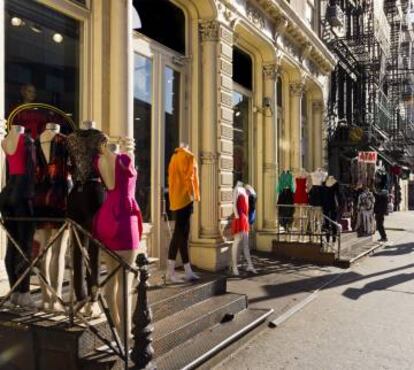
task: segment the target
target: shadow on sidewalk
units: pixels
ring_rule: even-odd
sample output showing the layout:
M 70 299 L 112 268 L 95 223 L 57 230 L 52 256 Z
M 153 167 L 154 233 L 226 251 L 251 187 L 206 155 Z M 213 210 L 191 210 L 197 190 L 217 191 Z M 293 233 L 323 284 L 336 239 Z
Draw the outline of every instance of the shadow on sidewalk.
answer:
M 376 252 L 373 257 L 384 256 L 394 256 L 408 254 L 413 252 L 414 250 L 414 243 L 407 243 L 403 244 L 390 246 L 386 246 L 381 252 Z

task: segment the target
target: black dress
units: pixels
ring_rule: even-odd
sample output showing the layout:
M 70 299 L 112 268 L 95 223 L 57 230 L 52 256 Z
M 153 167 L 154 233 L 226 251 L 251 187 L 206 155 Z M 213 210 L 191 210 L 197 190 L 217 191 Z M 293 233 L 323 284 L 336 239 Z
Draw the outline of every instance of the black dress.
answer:
M 294 194 L 290 188 L 284 188 L 279 195 L 277 204 L 279 205 L 279 221 L 280 225 L 284 227 L 285 229 L 291 226 L 293 220 L 294 208 L 293 203 L 294 205 Z

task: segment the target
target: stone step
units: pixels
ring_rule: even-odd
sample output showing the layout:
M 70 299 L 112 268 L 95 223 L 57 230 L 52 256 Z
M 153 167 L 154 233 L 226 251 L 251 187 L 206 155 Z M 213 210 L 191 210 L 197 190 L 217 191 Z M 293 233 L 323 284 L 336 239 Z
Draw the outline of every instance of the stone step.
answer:
M 251 309 L 249 308 L 237 314 L 232 321 L 217 324 L 211 328 L 207 329 L 155 360 L 158 370 L 184 370 L 195 369 L 203 363 L 219 353 L 220 351 L 239 339 L 259 325 L 262 324 L 273 311 L 272 309 Z
M 229 293 L 223 295 L 212 297 L 200 303 L 196 304 L 173 315 L 165 318 L 155 323 L 153 337 L 153 346 L 157 357 L 169 351 L 173 348 L 189 339 L 198 333 L 220 322 L 226 314 L 235 314 L 247 308 L 247 299 L 245 295 Z
M 189 339 L 153 361 L 158 370 L 194 369 L 215 356 L 223 350 L 266 321 L 273 311 L 272 309 L 252 309 L 248 308 L 237 313 L 231 321 L 217 324 L 208 328 Z M 121 359 L 111 354 L 95 352 L 82 360 L 80 370 L 124 370 L 124 364 Z M 130 363 L 131 368 L 133 363 Z

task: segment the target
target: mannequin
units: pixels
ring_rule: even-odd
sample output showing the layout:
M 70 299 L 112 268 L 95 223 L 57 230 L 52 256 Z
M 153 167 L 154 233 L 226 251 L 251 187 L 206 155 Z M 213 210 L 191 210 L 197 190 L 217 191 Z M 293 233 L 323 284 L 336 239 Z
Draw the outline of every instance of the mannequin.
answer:
M 70 134 L 67 139 L 69 155 L 71 163 L 70 170 L 74 181 L 74 185 L 68 197 L 68 205 L 67 216 L 75 221 L 87 230 L 92 232 L 93 219 L 96 213 L 103 203 L 105 194 L 105 190 L 100 178 L 100 174 L 94 164 L 94 160 L 100 152 L 101 145 L 107 141 L 106 136 L 100 131 L 94 128 L 95 124 L 92 120 L 83 122 L 83 129 Z M 84 314 L 91 316 L 99 316 L 101 312 L 97 303 L 97 298 L 99 274 L 99 247 L 94 243 L 85 238 L 81 243 L 87 248 L 91 266 L 91 273 L 85 274 L 85 268 L 82 254 L 77 245 L 73 248 L 74 270 L 74 279 L 75 295 L 77 300 L 84 308 Z M 84 288 L 86 274 L 87 290 Z
M 99 240 L 109 249 L 116 253 L 128 264 L 133 265 L 137 255 L 143 228 L 141 211 L 135 200 L 135 190 L 137 175 L 132 159 L 126 154 L 119 154 L 119 147 L 115 145 L 109 145 L 103 143 L 96 161 L 97 168 L 108 192 L 106 200 L 95 216 L 93 230 L 94 236 Z M 124 285 L 122 269 L 120 268 L 108 282 L 105 288 L 105 294 L 114 322 L 122 339 L 126 329 L 129 337 L 131 335 L 132 303 L 132 299 L 128 299 L 127 316 L 127 327 L 123 327 L 123 299 Z M 103 258 L 109 273 L 118 267 L 118 263 L 108 254 L 103 253 Z M 131 294 L 133 274 L 128 273 L 126 287 L 128 294 Z
M 321 230 L 323 218 L 322 214 L 323 192 L 323 184 L 327 177 L 327 173 L 321 168 L 317 168 L 315 171 L 310 174 L 312 184 L 309 193 L 309 205 L 314 207 L 310 213 L 310 217 L 311 230 L 315 233 L 320 234 Z
M 33 140 L 26 134 L 23 126 L 19 125 L 13 125 L 8 134 L 1 144 L 2 148 L 5 153 L 9 171 L 6 186 L 1 192 L 0 197 L 0 211 L 4 217 L 33 217 L 33 211 L 32 202 L 34 194 L 33 188 L 35 161 Z M 25 221 L 5 221 L 6 228 L 25 254 L 26 258 L 30 261 L 31 257 L 34 230 L 34 223 Z M 10 287 L 11 289 L 15 284 L 23 272 L 28 268 L 28 263 L 21 255 L 9 239 L 8 241 L 5 261 Z M 30 294 L 30 274 L 27 274 L 25 277 L 15 289 L 10 298 L 10 304 L 30 308 L 35 306 Z
M 277 185 L 276 190 L 278 197 L 277 204 L 281 207 L 278 207 L 278 220 L 280 225 L 286 230 L 290 228 L 292 224 L 293 220 L 294 208 L 293 206 L 294 202 L 294 190 L 293 177 L 290 171 L 282 171 L 279 177 Z
M 296 179 L 295 177 L 296 189 L 294 195 L 294 204 L 298 206 L 295 211 L 296 212 L 295 219 L 297 226 L 298 230 L 300 230 L 300 234 L 299 238 L 302 239 L 304 238 L 308 225 L 308 219 L 307 208 L 303 206 L 308 204 L 309 201 L 308 196 L 308 180 L 309 174 L 302 168 L 297 174 Z
M 368 187 L 364 186 L 361 194 L 359 195 L 357 207 L 358 211 L 357 223 L 356 228 L 358 236 L 368 236 L 374 234 L 374 211 L 375 199 L 374 195 Z
M 192 270 L 189 258 L 188 250 L 190 226 L 190 220 L 193 209 L 193 202 L 200 200 L 199 190 L 198 169 L 197 162 L 194 155 L 185 143 L 181 143 L 179 148 L 176 149 L 170 160 L 168 171 L 170 210 L 175 212 L 176 219 L 174 231 L 169 247 L 168 258 L 167 280 L 174 283 L 182 281 L 175 275 L 175 260 L 179 249 L 184 266 L 187 281 L 192 281 L 200 279 Z
M 60 133 L 60 125 L 55 123 L 47 123 L 45 129 L 35 142 L 37 163 L 36 170 L 34 211 L 36 217 L 61 218 L 65 217 L 67 203 L 68 185 L 68 155 L 66 137 Z M 58 238 L 46 254 L 44 259 L 42 268 L 46 278 L 56 292 L 59 297 L 62 297 L 62 288 L 65 265 L 65 257 L 67 246 L 68 234 L 66 231 L 62 236 Z M 54 236 L 60 227 L 61 223 L 56 222 L 37 223 L 37 240 L 39 241 L 41 250 L 46 246 L 50 238 Z M 54 300 L 50 291 L 42 283 L 43 307 L 46 310 L 53 309 L 58 310 L 58 302 Z
M 249 246 L 249 218 L 248 220 L 249 209 L 248 196 L 244 184 L 240 181 L 238 181 L 233 191 L 233 206 L 234 218 L 232 224 L 232 231 L 234 236 L 234 240 L 232 248 L 232 272 L 234 276 L 239 276 L 238 263 L 238 252 L 240 244 L 242 243 L 244 256 L 248 264 L 246 271 L 256 274 L 257 272 L 252 263 Z

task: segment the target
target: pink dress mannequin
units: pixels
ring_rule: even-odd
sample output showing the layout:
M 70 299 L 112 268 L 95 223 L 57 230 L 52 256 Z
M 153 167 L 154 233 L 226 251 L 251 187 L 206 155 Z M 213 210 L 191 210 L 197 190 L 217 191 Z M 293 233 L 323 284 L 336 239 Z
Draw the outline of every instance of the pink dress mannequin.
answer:
M 135 198 L 135 193 L 137 173 L 133 166 L 132 159 L 126 154 L 114 154 L 106 147 L 95 163 L 107 188 L 107 195 L 106 199 L 94 218 L 93 235 L 109 249 L 116 253 L 132 266 L 135 262 L 143 229 L 141 212 Z M 125 330 L 129 338 L 131 337 L 131 323 L 132 315 L 131 298 L 128 299 L 127 308 L 127 324 L 125 329 L 123 317 L 123 282 L 122 269 L 119 269 L 105 286 L 105 296 L 118 332 L 123 339 Z M 118 262 L 104 252 L 103 258 L 109 273 L 118 267 Z M 132 274 L 129 273 L 127 279 L 127 291 L 132 292 Z

